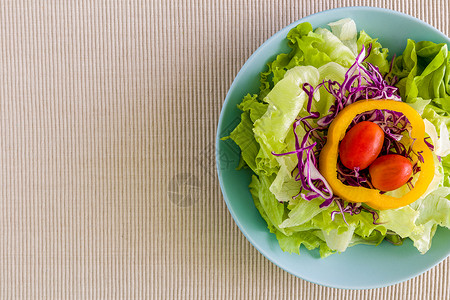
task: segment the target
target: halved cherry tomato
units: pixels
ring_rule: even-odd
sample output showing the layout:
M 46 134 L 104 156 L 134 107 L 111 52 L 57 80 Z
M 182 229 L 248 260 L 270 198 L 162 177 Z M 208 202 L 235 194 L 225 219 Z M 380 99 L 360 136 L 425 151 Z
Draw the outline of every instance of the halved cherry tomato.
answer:
M 339 156 L 344 166 L 352 170 L 357 167 L 361 170 L 367 168 L 377 157 L 380 153 L 384 142 L 384 133 L 380 126 L 375 123 L 367 121 L 358 123 L 348 131 L 342 140 L 339 146 Z
M 370 166 L 369 169 L 369 173 L 371 177 L 371 181 L 373 186 L 378 189 L 382 191 L 391 191 L 401 187 L 408 181 L 412 174 L 413 168 L 412 164 L 409 159 L 403 156 L 396 154 L 389 154 L 378 157 Z

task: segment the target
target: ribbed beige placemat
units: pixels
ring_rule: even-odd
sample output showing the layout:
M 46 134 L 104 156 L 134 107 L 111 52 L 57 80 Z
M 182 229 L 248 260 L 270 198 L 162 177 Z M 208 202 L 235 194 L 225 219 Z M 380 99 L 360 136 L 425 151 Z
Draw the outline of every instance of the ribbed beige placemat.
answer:
M 260 44 L 281 28 L 306 15 L 339 6 L 366 5 L 390 8 L 416 16 L 449 35 L 449 4 L 448 0 L 408 1 L 218 1 L 2 1 L 0 6 L 0 299 L 199 299 L 426 299 L 449 299 L 449 259 L 419 277 L 391 287 L 364 291 L 348 291 L 322 287 L 294 277 L 269 262 L 250 245 L 235 225 L 223 201 L 214 169 L 214 135 L 221 107 L 231 82 L 245 61 Z

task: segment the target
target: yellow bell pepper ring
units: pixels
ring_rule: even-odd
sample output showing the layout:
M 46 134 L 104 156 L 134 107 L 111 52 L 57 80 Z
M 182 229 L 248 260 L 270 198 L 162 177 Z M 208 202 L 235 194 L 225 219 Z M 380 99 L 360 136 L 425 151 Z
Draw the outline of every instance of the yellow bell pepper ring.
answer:
M 425 126 L 422 118 L 412 107 L 403 102 L 391 100 L 360 100 L 344 108 L 336 117 L 330 125 L 328 132 L 327 141 L 319 156 L 319 170 L 331 187 L 334 194 L 338 196 L 342 199 L 349 202 L 364 203 L 375 209 L 382 210 L 398 208 L 405 206 L 415 201 L 425 193 L 434 176 L 434 161 L 432 153 L 424 141 L 425 135 Z M 348 127 L 356 115 L 373 110 L 389 110 L 403 113 L 412 126 L 410 134 L 415 141 L 412 146 L 412 150 L 417 153 L 421 152 L 424 162 L 419 166 L 421 168 L 418 179 L 412 189 L 402 197 L 398 198 L 391 196 L 381 194 L 379 190 L 362 187 L 357 187 L 346 185 L 339 180 L 337 176 L 337 172 L 338 150 L 340 141 L 344 138 Z

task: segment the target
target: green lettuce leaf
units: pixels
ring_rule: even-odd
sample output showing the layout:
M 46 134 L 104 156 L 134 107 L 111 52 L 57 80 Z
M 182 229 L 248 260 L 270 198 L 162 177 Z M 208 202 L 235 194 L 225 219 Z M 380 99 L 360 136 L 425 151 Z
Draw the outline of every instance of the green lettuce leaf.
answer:
M 256 140 L 260 146 L 260 150 L 256 158 L 257 168 L 257 173 L 268 175 L 275 173 L 279 165 L 276 157 L 271 153 L 282 153 L 287 146 L 285 141 L 288 134 L 292 129 L 292 125 L 307 101 L 308 97 L 301 87 L 306 82 L 314 85 L 318 84 L 319 73 L 316 68 L 309 66 L 298 66 L 288 71 L 283 79 L 279 81 L 266 97 L 264 100 L 268 103 L 268 108 L 265 114 L 259 119 L 255 121 L 253 131 Z
M 256 158 L 259 151 L 260 147 L 255 138 L 253 132 L 254 122 L 262 116 L 267 109 L 267 104 L 259 102 L 256 95 L 251 95 L 249 94 L 244 97 L 243 102 L 237 106 L 243 111 L 241 115 L 241 121 L 235 129 L 230 134 L 230 136 L 222 138 L 222 140 L 230 138 L 238 145 L 241 151 L 241 161 L 239 165 L 239 169 L 246 165 L 250 167 L 256 173 Z
M 357 48 L 359 53 L 362 49 L 363 44 L 366 50 L 372 44 L 371 52 L 369 56 L 365 61 L 370 63 L 378 67 L 380 72 L 383 74 L 388 73 L 390 68 L 390 64 L 387 59 L 388 53 L 388 49 L 382 47 L 382 45 L 378 42 L 376 38 L 371 38 L 365 31 L 361 31 L 359 37 L 357 41 Z
M 342 41 L 342 43 L 350 49 L 355 56 L 357 55 L 357 36 L 358 32 L 357 31 L 355 22 L 349 18 L 345 18 L 328 24 L 331 30 L 332 34 L 333 34 Z
M 267 223 L 268 227 L 271 232 L 275 233 L 275 229 L 285 232 L 278 227 L 282 222 L 285 211 L 284 204 L 280 203 L 270 191 L 269 187 L 274 179 L 266 176 L 259 176 L 261 177 L 252 176 L 252 180 L 250 186 L 250 191 L 253 197 L 256 207 L 259 211 Z
M 287 219 L 283 221 L 280 225 L 281 228 L 294 227 L 304 224 L 312 220 L 315 216 L 330 208 L 320 208 L 320 205 L 323 201 L 323 199 L 314 199 L 310 201 L 300 200 L 290 211 Z M 297 191 L 298 193 L 298 186 Z
M 416 42 L 412 40 L 408 40 L 406 48 L 402 55 L 396 58 L 394 62 L 393 74 L 400 79 L 398 86 L 400 90 L 401 97 L 407 102 L 412 102 L 415 98 L 419 97 L 432 100 L 432 104 L 446 111 L 450 111 L 450 86 L 449 82 L 450 76 L 450 66 L 449 53 L 447 44 L 437 44 L 427 41 Z
M 415 222 L 418 217 L 419 213 L 415 210 L 409 206 L 405 206 L 400 208 L 388 210 L 384 210 L 379 212 L 380 222 L 383 223 L 385 228 L 394 232 L 403 238 L 410 237 L 417 227 Z
M 278 55 L 275 60 L 267 64 L 268 70 L 261 73 L 259 99 L 263 100 L 276 84 L 284 78 L 286 71 L 296 66 L 312 66 L 318 68 L 332 61 L 339 63 L 345 67 L 349 67 L 354 61 L 356 55 L 347 45 L 351 46 L 354 32 L 350 21 L 346 21 L 333 25 L 332 29 L 336 32 L 340 32 L 340 37 L 336 36 L 326 29 L 319 28 L 314 31 L 310 23 L 301 23 L 294 28 L 290 30 L 287 36 L 288 44 L 292 49 L 290 53 L 283 53 Z
M 314 78 L 309 79 L 318 82 L 329 79 L 338 80 L 343 80 L 345 75 L 346 69 L 337 63 L 330 62 L 313 72 L 311 67 L 295 67 L 287 72 L 285 78 L 279 82 L 266 98 L 270 101 L 267 113 L 259 120 L 255 124 L 255 136 L 259 136 L 265 145 L 268 140 L 266 149 L 262 148 L 259 157 L 270 157 L 265 159 L 260 159 L 261 167 L 265 169 L 267 175 L 267 165 L 279 165 L 276 178 L 270 189 L 279 201 L 290 201 L 292 197 L 299 192 L 299 184 L 294 178 L 291 173 L 294 168 L 297 164 L 297 157 L 293 154 L 286 156 L 277 157 L 267 152 L 271 149 L 278 153 L 291 151 L 295 150 L 294 137 L 292 128 L 292 124 L 297 116 L 301 116 L 308 115 L 305 106 L 308 97 L 304 92 L 299 90 L 297 86 L 302 84 L 304 80 L 299 74 L 314 74 Z M 313 106 L 314 111 L 318 111 L 323 116 L 327 114 L 330 107 L 335 100 L 323 87 L 316 96 Z M 291 92 L 297 91 L 301 94 L 300 98 L 295 92 L 289 95 L 278 95 L 272 96 L 280 86 L 289 88 Z M 303 136 L 305 132 L 302 127 L 297 127 L 296 131 L 299 136 Z M 288 112 L 284 111 L 290 107 L 293 108 Z M 281 124 L 286 124 L 286 126 L 281 128 Z M 274 141 L 275 139 L 278 144 L 278 148 Z M 283 118 L 281 123 L 279 116 Z M 272 139 L 268 139 L 271 135 Z
M 341 65 L 335 62 L 330 62 L 318 68 L 319 74 L 319 82 L 323 82 L 325 80 L 332 80 L 340 82 L 344 80 L 347 69 Z M 321 117 L 328 115 L 330 107 L 335 103 L 335 98 L 322 87 L 319 89 L 319 93 L 315 93 L 315 100 L 313 103 L 313 110 L 319 112 Z

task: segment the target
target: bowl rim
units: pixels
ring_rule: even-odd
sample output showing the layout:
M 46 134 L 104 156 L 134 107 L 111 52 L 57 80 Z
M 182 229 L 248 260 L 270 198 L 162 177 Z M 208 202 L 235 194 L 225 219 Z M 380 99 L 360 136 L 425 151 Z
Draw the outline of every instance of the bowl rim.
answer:
M 221 135 L 220 129 L 223 127 L 224 117 L 224 109 L 230 102 L 230 96 L 242 74 L 247 70 L 255 59 L 259 52 L 274 40 L 284 31 L 304 22 L 308 22 L 313 19 L 323 14 L 329 14 L 333 12 L 342 10 L 349 11 L 357 11 L 362 9 L 369 11 L 376 11 L 388 14 L 397 15 L 417 23 L 433 31 L 442 38 L 443 42 L 450 44 L 450 38 L 433 26 L 415 17 L 408 14 L 393 10 L 384 8 L 368 6 L 348 6 L 325 10 L 308 15 L 297 20 L 280 29 L 261 44 L 248 58 L 235 76 L 222 104 L 221 110 L 216 132 L 215 151 L 216 169 L 222 194 L 228 210 L 239 229 L 245 237 L 251 244 L 260 253 L 273 264 L 296 277 L 318 285 L 334 288 L 343 289 L 352 289 L 357 290 L 379 288 L 385 287 L 397 284 L 416 277 L 439 264 L 450 255 L 450 248 L 446 255 L 440 258 L 433 264 L 428 265 L 426 269 L 421 270 L 411 273 L 410 276 L 403 277 L 385 284 L 368 284 L 362 287 L 333 286 L 307 277 L 303 277 L 288 270 L 282 266 L 267 253 L 264 248 L 260 247 L 255 240 L 246 230 L 238 218 L 229 201 L 227 190 L 224 185 L 222 171 L 219 166 L 219 159 L 217 155 L 220 147 Z

